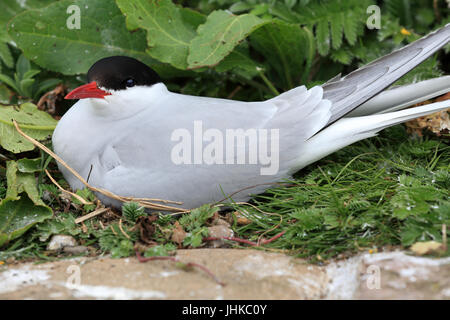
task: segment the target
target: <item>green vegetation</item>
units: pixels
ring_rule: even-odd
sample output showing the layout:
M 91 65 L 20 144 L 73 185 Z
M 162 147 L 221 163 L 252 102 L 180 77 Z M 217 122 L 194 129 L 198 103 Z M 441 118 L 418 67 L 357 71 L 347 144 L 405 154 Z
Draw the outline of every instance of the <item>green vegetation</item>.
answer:
M 163 77 L 170 90 L 188 94 L 247 100 L 263 100 L 299 85 L 311 86 L 322 83 L 340 73 L 347 73 L 450 22 L 446 0 L 436 1 L 433 8 L 428 0 L 401 1 L 343 0 L 300 0 L 260 1 L 200 0 L 172 1 L 79 0 L 37 1 L 2 0 L 0 8 L 0 117 L 0 262 L 9 259 L 54 259 L 65 254 L 46 252 L 46 246 L 54 233 L 73 235 L 81 245 L 89 247 L 89 254 L 111 253 L 113 257 L 133 256 L 136 247 L 144 247 L 145 256 L 169 255 L 177 248 L 203 246 L 209 234 L 208 227 L 221 216 L 231 222 L 236 236 L 256 243 L 263 234 L 265 240 L 285 232 L 275 240 L 260 247 L 318 260 L 385 246 L 399 246 L 406 248 L 418 241 L 442 241 L 442 224 L 450 224 L 450 148 L 445 133 L 440 136 L 410 137 L 401 125 L 387 130 L 377 137 L 352 145 L 298 172 L 293 181 L 287 181 L 254 198 L 250 205 L 235 205 L 232 212 L 216 214 L 218 209 L 204 206 L 180 217 L 160 214 L 150 218 L 136 203 L 127 203 L 120 212 L 102 214 L 78 224 L 75 219 L 98 209 L 94 194 L 85 189 L 77 192 L 88 204 L 62 193 L 45 174 L 46 168 L 64 189 L 69 189 L 53 160 L 18 134 L 11 120 L 15 119 L 26 134 L 51 147 L 49 136 L 57 123 L 56 119 L 70 107 L 62 98 L 65 89 L 54 89 L 61 83 L 70 89 L 80 85 L 87 70 L 98 59 L 113 55 L 128 55 L 147 63 Z M 448 72 L 450 45 L 397 82 L 402 84 L 434 77 Z M 366 29 L 367 8 L 374 4 L 381 6 L 381 30 Z M 67 20 L 74 13 L 66 13 L 70 4 L 80 7 L 81 29 L 68 29 Z M 247 224 L 239 224 L 233 210 L 251 221 Z

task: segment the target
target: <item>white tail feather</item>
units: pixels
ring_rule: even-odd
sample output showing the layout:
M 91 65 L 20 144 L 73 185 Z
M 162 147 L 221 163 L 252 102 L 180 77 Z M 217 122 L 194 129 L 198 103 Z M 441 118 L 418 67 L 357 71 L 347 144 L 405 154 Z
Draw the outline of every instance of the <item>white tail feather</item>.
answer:
M 350 117 L 363 116 L 396 111 L 441 95 L 450 92 L 450 75 L 437 78 L 431 79 L 408 85 L 393 88 L 385 91 L 376 96 L 349 113 L 346 117 Z
M 346 117 L 350 117 L 363 116 L 396 111 L 444 94 L 450 91 L 450 75 L 437 78 L 431 79 L 408 85 L 393 88 L 385 91 L 376 96 L 349 113 Z
M 393 112 L 360 117 L 346 118 L 342 118 L 305 142 L 304 148 L 302 151 L 302 156 L 298 161 L 298 163 L 292 171 L 292 173 L 338 150 L 355 142 L 374 136 L 380 131 L 388 127 L 430 114 L 450 108 L 450 100 L 443 101 L 414 108 Z

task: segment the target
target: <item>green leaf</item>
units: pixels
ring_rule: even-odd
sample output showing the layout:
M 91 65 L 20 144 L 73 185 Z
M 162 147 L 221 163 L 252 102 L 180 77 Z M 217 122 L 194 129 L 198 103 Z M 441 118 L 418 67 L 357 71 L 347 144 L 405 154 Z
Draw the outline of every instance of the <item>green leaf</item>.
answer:
M 366 10 L 369 5 L 374 3 L 374 1 L 368 0 L 332 0 L 328 1 L 310 1 L 302 10 L 297 13 L 296 21 L 306 25 L 311 28 L 315 27 L 317 44 L 319 52 L 322 56 L 328 54 L 332 39 L 334 49 L 338 49 L 342 43 L 342 33 L 351 45 L 355 45 L 358 34 L 363 33 L 367 15 Z
M 349 44 L 353 45 L 355 44 L 357 39 L 358 21 L 353 12 L 348 12 L 348 13 L 344 19 L 344 23 L 343 25 L 345 37 L 347 40 Z
M 291 88 L 298 84 L 300 78 L 305 70 L 303 66 L 306 60 L 309 65 L 314 55 L 315 48 L 313 39 L 306 28 L 301 28 L 299 25 L 286 23 L 279 20 L 273 20 L 272 22 L 265 25 L 253 33 L 250 38 L 252 46 L 265 57 L 270 65 L 275 69 L 279 77 L 283 81 L 282 86 L 287 89 Z
M 251 14 L 246 14 L 237 16 L 220 10 L 213 12 L 209 15 L 205 24 L 199 26 L 198 31 L 198 36 L 194 38 L 191 42 L 189 50 L 188 63 L 189 68 L 197 68 L 216 65 L 222 60 L 243 40 L 252 32 L 266 23 L 268 23 Z
M 20 89 L 22 89 L 18 92 L 24 97 L 31 97 L 32 95 L 32 87 L 35 81 L 35 79 L 25 79 L 21 81 L 20 82 Z
M 199 12 L 189 8 L 180 8 L 181 15 L 183 20 L 196 29 L 199 25 L 203 24 L 206 20 L 206 16 Z
M 312 208 L 306 209 L 296 209 L 290 216 L 297 220 L 296 225 L 303 231 L 308 231 L 322 228 L 324 220 L 323 215 L 323 210 Z
M 14 64 L 13 58 L 9 48 L 7 44 L 5 43 L 0 42 L 0 58 L 8 68 L 13 68 Z
M 408 246 L 412 244 L 423 235 L 423 230 L 414 224 L 410 223 L 405 226 L 400 234 L 401 239 L 402 243 L 404 246 Z
M 241 45 L 239 45 L 224 59 L 215 67 L 215 70 L 219 72 L 225 72 L 233 70 L 233 72 L 242 76 L 245 78 L 250 79 L 254 77 L 258 74 L 257 68 L 261 66 L 256 63 L 249 55 L 248 48 Z
M 243 1 L 240 1 L 235 3 L 228 9 L 232 12 L 235 13 L 239 13 L 245 11 L 246 11 L 252 8 L 252 5 Z
M 63 81 L 61 79 L 57 79 L 51 78 L 39 82 L 36 89 L 33 97 L 35 101 L 39 98 L 41 94 L 49 90 L 54 88 Z
M 52 4 L 44 9 L 26 11 L 13 18 L 8 25 L 8 33 L 28 59 L 47 69 L 69 75 L 85 73 L 93 63 L 102 58 L 115 55 L 126 55 L 136 58 L 153 67 L 158 71 L 159 65 L 145 53 L 146 47 L 144 32 L 139 30 L 134 32 L 127 31 L 125 24 L 125 18 L 112 0 L 105 1 L 95 0 L 63 0 Z M 66 12 L 69 5 L 77 5 L 81 10 L 81 29 L 69 29 L 66 23 L 70 15 Z
M 183 241 L 183 245 L 186 246 L 198 247 L 199 246 L 203 243 L 203 238 L 209 235 L 209 231 L 207 227 L 197 227 L 197 228 L 188 233 L 184 240 Z
M 34 174 L 30 173 L 23 173 L 19 171 L 17 162 L 13 161 L 7 161 L 7 169 L 6 173 L 8 186 L 6 194 L 6 198 L 17 200 L 21 197 L 18 195 L 24 192 L 28 195 L 29 199 L 33 201 L 37 205 L 45 205 L 39 197 L 39 193 L 36 187 L 36 180 Z
M 269 8 L 269 12 L 274 16 L 279 18 L 287 22 L 297 23 L 298 22 L 298 18 L 294 11 L 293 11 L 286 5 L 278 1 L 277 1 Z
M 184 215 L 179 219 L 179 223 L 183 226 L 185 230 L 189 231 L 194 230 L 203 226 L 203 225 L 208 219 L 212 217 L 217 210 L 218 209 L 209 205 L 204 205 L 200 207 L 195 209 L 194 209 L 189 213 Z
M 94 194 L 91 190 L 87 188 L 82 188 L 84 189 L 78 189 L 76 192 L 77 196 L 78 195 L 88 202 L 94 202 L 95 198 Z M 96 208 L 96 204 L 87 204 L 83 206 L 83 208 L 86 212 L 90 212 L 94 210 Z M 81 205 L 82 203 L 80 200 L 72 196 L 72 201 L 73 203 Z
M 136 241 L 136 232 L 126 232 L 131 239 L 127 238 L 122 232 L 117 223 L 108 225 L 110 226 L 104 229 L 101 233 L 99 241 L 100 248 L 104 251 L 110 251 L 112 258 L 117 258 L 130 256 L 134 251 L 133 241 Z
M 22 54 L 21 54 L 18 59 L 16 64 L 16 68 L 18 79 L 21 80 L 25 78 L 25 74 L 29 72 L 31 68 L 31 65 L 28 59 Z
M 263 4 L 259 4 L 255 5 L 251 11 L 250 10 L 250 14 L 257 16 L 259 16 L 267 13 L 268 9 L 268 5 L 264 3 Z
M 149 55 L 160 61 L 168 63 L 179 69 L 187 69 L 187 59 L 190 40 L 195 37 L 195 30 L 191 19 L 185 21 L 186 13 L 182 13 L 182 9 L 177 7 L 169 0 L 152 1 L 142 0 L 131 1 L 125 0 L 116 0 L 117 5 L 126 17 L 127 26 L 132 29 L 139 27 L 147 31 L 147 40 L 149 48 L 147 51 Z
M 46 220 L 45 222 L 41 223 L 36 226 L 36 231 L 34 236 L 39 238 L 40 241 L 47 241 L 51 235 L 58 234 L 66 234 L 74 236 L 78 235 L 83 232 L 75 222 L 74 216 L 70 213 L 60 213 L 55 218 Z
M 16 120 L 24 133 L 38 140 L 43 140 L 50 136 L 56 126 L 57 122 L 48 113 L 38 110 L 34 104 L 26 103 L 18 107 L 16 106 L 0 106 L 0 145 L 7 150 L 16 153 L 27 151 L 34 149 L 34 145 L 21 136 L 16 130 L 13 124 L 12 119 Z
M 111 249 L 111 257 L 114 258 L 118 258 L 127 257 L 133 254 L 134 250 L 134 243 L 127 239 L 124 239 L 119 242 L 116 246 Z
M 41 70 L 31 70 L 33 69 L 29 70 L 23 75 L 23 79 L 29 79 L 33 78 L 33 77 L 41 72 Z
M 397 17 L 400 19 L 401 24 L 405 26 L 410 27 L 412 26 L 412 21 L 411 6 L 410 1 L 400 0 L 385 0 L 385 6 L 387 10 L 392 16 Z
M 19 172 L 25 173 L 29 173 L 40 172 L 41 170 L 41 158 L 31 159 L 24 158 L 17 160 L 17 168 Z
M 7 25 L 8 21 L 16 15 L 23 11 L 30 9 L 41 8 L 53 2 L 53 0 L 2 0 L 1 5 L 2 7 L 0 11 L 0 42 L 8 42 L 11 40 L 7 32 Z
M 336 17 L 335 18 L 331 24 L 331 30 L 332 46 L 335 50 L 336 49 L 340 48 L 342 44 L 343 29 L 344 23 L 344 15 L 342 14 L 338 14 L 334 16 Z
M 0 103 L 3 104 L 8 104 L 10 103 L 10 99 L 13 94 L 13 92 L 9 90 L 9 88 L 3 84 L 0 84 Z
M 19 92 L 19 89 L 16 84 L 14 80 L 8 76 L 3 74 L 0 74 L 0 81 L 1 81 L 17 92 Z
M 41 205 L 37 205 L 32 201 L 29 198 L 25 193 L 17 200 L 6 197 L 0 204 L 0 247 L 11 240 L 18 238 L 34 225 L 47 219 L 52 217 L 52 211 L 49 207 Z
M 14 161 L 8 161 L 6 174 L 8 186 L 5 199 L 0 204 L 0 247 L 7 242 L 18 237 L 35 224 L 43 221 L 52 216 L 52 210 L 44 204 L 40 198 L 36 185 L 36 180 L 33 173 L 23 173 L 18 171 L 18 164 Z
M 145 208 L 139 205 L 138 203 L 134 202 L 127 202 L 123 204 L 122 209 L 122 214 L 126 221 L 130 222 L 131 223 L 136 223 L 137 219 L 142 216 L 146 216 Z
M 343 64 L 347 65 L 351 63 L 353 58 L 350 51 L 347 48 L 343 47 L 342 47 L 337 50 L 333 50 L 331 53 L 331 57 L 333 61 L 336 61 Z
M 317 43 L 318 50 L 321 55 L 324 56 L 328 54 L 330 47 L 329 29 L 329 25 L 328 21 L 324 20 L 323 20 L 318 23 L 316 31 Z
M 286 6 L 290 9 L 291 9 L 297 4 L 297 0 L 286 0 L 284 1 Z

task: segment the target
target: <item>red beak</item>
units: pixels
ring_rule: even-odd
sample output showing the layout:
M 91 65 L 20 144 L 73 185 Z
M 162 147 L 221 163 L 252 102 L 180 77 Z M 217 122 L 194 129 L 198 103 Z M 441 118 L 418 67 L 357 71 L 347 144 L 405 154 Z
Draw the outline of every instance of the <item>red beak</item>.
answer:
M 93 82 L 83 85 L 73 90 L 68 94 L 65 97 L 65 99 L 74 99 L 95 98 L 102 98 L 102 99 L 106 96 L 111 94 L 105 91 L 98 88 L 96 83 L 94 80 Z

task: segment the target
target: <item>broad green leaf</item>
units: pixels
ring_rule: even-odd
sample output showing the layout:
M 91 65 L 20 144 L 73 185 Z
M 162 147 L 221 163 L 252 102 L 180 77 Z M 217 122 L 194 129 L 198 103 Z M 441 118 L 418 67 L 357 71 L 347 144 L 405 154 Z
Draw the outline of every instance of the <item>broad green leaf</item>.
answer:
M 187 69 L 187 59 L 190 41 L 196 36 L 194 25 L 192 25 L 193 17 L 175 5 L 169 0 L 152 1 L 144 0 L 129 1 L 127 0 L 116 0 L 117 5 L 126 17 L 127 26 L 132 29 L 139 27 L 147 31 L 148 54 L 159 61 L 168 63 L 179 69 Z
M 183 19 L 183 20 L 196 29 L 199 25 L 203 24 L 206 20 L 206 16 L 199 12 L 191 9 L 189 8 L 180 8 L 181 10 L 181 15 Z
M 222 60 L 243 40 L 251 33 L 258 28 L 262 26 L 267 22 L 251 14 L 246 14 L 237 16 L 220 10 L 212 12 L 208 17 L 206 23 L 198 27 L 198 36 L 191 41 L 188 59 L 189 68 L 197 68 L 216 65 Z
M 20 198 L 18 194 L 25 192 L 32 201 L 37 205 L 45 205 L 39 197 L 39 193 L 36 187 L 36 181 L 35 177 L 33 173 L 26 173 L 20 172 L 18 167 L 18 163 L 14 161 L 7 161 L 7 169 L 6 173 L 8 186 L 6 196 L 6 198 L 17 200 Z
M 248 3 L 243 1 L 238 1 L 240 2 L 235 2 L 229 9 L 231 12 L 235 13 L 239 13 L 245 11 L 246 11 L 252 8 L 252 5 Z
M 0 143 L 3 148 L 12 152 L 17 153 L 27 151 L 34 149 L 34 145 L 22 137 L 16 130 L 13 124 L 12 119 L 16 120 L 23 132 L 37 140 L 43 140 L 50 136 L 56 126 L 57 122 L 48 113 L 38 110 L 34 104 L 26 103 L 18 107 L 16 106 L 0 106 Z
M 22 173 L 32 173 L 41 171 L 41 162 L 42 162 L 41 158 L 31 159 L 26 158 L 22 158 L 22 159 L 17 160 L 17 170 Z
M 249 56 L 248 48 L 245 48 L 241 45 L 235 48 L 232 52 L 215 67 L 215 70 L 219 72 L 225 72 L 233 70 L 236 73 L 248 79 L 255 77 L 258 73 L 257 67 L 263 68 L 254 61 Z
M 8 68 L 13 68 L 14 64 L 13 58 L 10 50 L 7 44 L 11 39 L 7 32 L 7 22 L 17 14 L 25 10 L 44 7 L 52 2 L 52 0 L 26 0 L 28 1 L 20 0 L 1 0 L 0 21 L 0 58 Z
M 69 75 L 85 73 L 93 63 L 104 57 L 118 55 L 127 55 L 138 59 L 158 70 L 159 65 L 145 53 L 146 45 L 144 32 L 139 30 L 131 32 L 126 29 L 124 16 L 112 0 L 63 0 L 52 4 L 44 9 L 26 11 L 13 18 L 8 25 L 9 34 L 28 59 L 47 69 Z M 80 29 L 68 29 L 67 20 L 72 15 L 67 13 L 67 9 L 71 4 L 80 7 Z
M 8 187 L 5 199 L 0 204 L 0 247 L 7 242 L 20 236 L 36 223 L 41 222 L 52 216 L 52 210 L 47 206 L 43 202 L 40 198 L 36 185 L 36 180 L 33 173 L 25 173 L 19 172 L 17 162 L 13 161 L 8 161 L 6 174 Z
M 14 93 L 10 91 L 4 84 L 0 84 L 0 103 L 2 104 L 6 104 L 10 103 L 10 98 L 12 95 Z
M 8 21 L 16 15 L 23 11 L 30 9 L 41 8 L 46 6 L 53 2 L 53 0 L 1 0 L 0 21 L 0 42 L 6 42 L 10 41 L 9 35 L 8 35 L 6 26 Z
M 13 58 L 11 53 L 7 44 L 3 42 L 2 43 L 0 38 L 0 58 L 3 62 L 8 68 L 13 68 L 14 64 Z
M 315 49 L 313 40 L 307 30 L 300 27 L 299 25 L 286 23 L 279 20 L 275 20 L 256 31 L 250 37 L 251 43 L 255 49 L 265 56 L 270 65 L 275 69 L 281 81 L 279 85 L 287 89 L 291 88 L 297 85 L 304 69 L 303 64 L 307 61 L 312 60 Z
M 52 217 L 52 211 L 49 207 L 41 205 L 36 205 L 25 193 L 17 200 L 6 197 L 0 204 L 0 247 L 2 246 L 11 240 L 18 238 L 34 225 L 47 219 Z
M 253 8 L 249 13 L 253 15 L 258 16 L 266 14 L 268 12 L 268 8 L 269 8 L 267 4 L 263 3 L 262 4 L 258 4 L 253 7 Z

